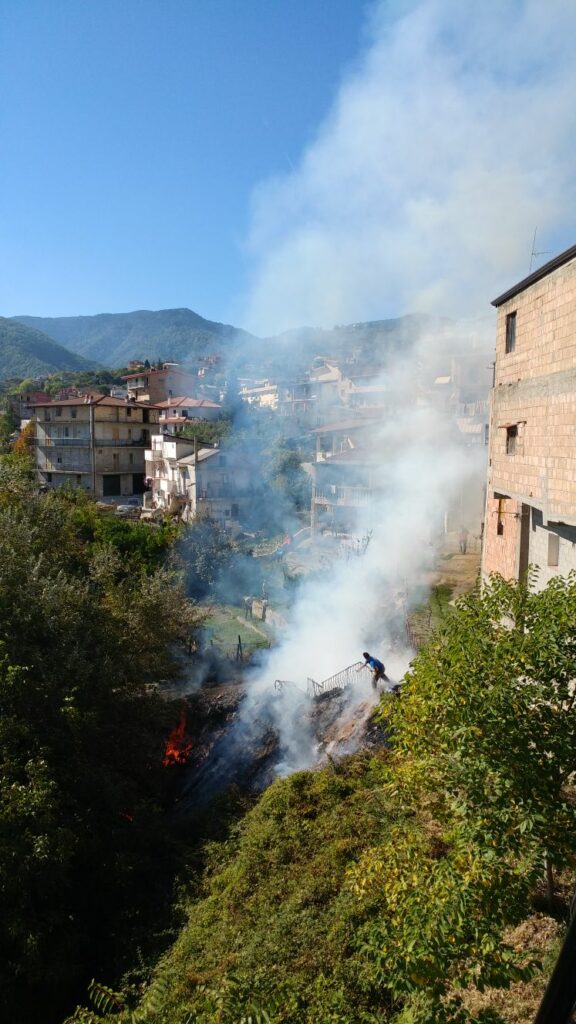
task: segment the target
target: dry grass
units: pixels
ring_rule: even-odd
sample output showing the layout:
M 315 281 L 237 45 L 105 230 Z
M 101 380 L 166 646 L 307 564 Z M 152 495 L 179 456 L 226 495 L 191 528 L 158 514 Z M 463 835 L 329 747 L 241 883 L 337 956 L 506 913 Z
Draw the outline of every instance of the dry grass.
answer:
M 500 1014 L 506 1024 L 532 1024 L 539 1006 L 563 938 L 564 928 L 555 919 L 540 913 L 534 913 L 515 928 L 509 930 L 505 936 L 506 941 L 516 949 L 525 954 L 526 958 L 535 957 L 542 962 L 543 967 L 531 981 L 513 983 L 509 989 L 494 989 L 481 993 L 474 990 L 465 994 L 464 1001 L 467 1008 L 473 1012 L 490 1009 Z

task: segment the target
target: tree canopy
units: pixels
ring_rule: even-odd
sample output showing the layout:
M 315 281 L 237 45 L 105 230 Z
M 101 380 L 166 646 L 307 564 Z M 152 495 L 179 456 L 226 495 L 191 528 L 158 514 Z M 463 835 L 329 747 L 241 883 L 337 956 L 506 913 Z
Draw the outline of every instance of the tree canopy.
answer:
M 33 1019 L 58 1020 L 81 992 L 97 963 L 105 971 L 122 962 L 122 946 L 145 908 L 161 899 L 164 881 L 160 867 L 168 854 L 162 819 L 164 780 L 161 765 L 164 741 L 173 713 L 148 686 L 178 673 L 174 645 L 186 640 L 199 623 L 200 615 L 186 599 L 179 582 L 138 537 L 132 545 L 104 524 L 100 534 L 96 509 L 80 492 L 35 493 L 17 464 L 6 460 L 0 467 L 0 937 L 0 1017 L 24 1024 Z

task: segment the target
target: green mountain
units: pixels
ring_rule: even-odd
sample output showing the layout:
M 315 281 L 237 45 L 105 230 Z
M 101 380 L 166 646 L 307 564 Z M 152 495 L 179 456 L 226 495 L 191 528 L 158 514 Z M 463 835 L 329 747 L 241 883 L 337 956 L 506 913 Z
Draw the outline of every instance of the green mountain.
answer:
M 22 378 L 39 376 L 60 371 L 85 371 L 94 369 L 99 365 L 68 350 L 41 331 L 7 318 L 0 317 L 0 381 L 13 377 Z
M 114 367 L 127 365 L 131 360 L 138 358 L 173 360 L 186 365 L 195 362 L 198 356 L 218 352 L 223 354 L 240 344 L 254 341 L 253 335 L 232 326 L 207 320 L 190 310 L 184 308 L 155 311 L 143 310 L 126 313 L 51 318 L 20 316 L 13 318 L 17 322 L 42 331 L 56 341 L 83 356 Z

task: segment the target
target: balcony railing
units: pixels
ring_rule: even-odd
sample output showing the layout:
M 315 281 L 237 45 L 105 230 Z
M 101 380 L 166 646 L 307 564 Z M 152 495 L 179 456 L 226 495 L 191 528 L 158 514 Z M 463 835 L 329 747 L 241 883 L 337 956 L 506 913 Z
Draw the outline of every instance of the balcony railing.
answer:
M 214 501 L 222 499 L 231 500 L 238 498 L 253 498 L 255 493 L 253 488 L 246 488 L 234 487 L 231 485 L 218 488 L 214 488 L 207 490 L 201 490 L 198 494 L 198 500 Z
M 56 448 L 63 447 L 90 448 L 92 447 L 97 449 L 108 447 L 148 448 L 151 439 L 103 439 L 95 438 L 92 442 L 89 437 L 77 438 L 60 438 L 46 437 L 34 439 L 34 444 L 41 448 Z
M 317 490 L 314 496 L 315 502 L 319 504 L 361 507 L 368 505 L 374 496 L 374 491 L 366 487 L 351 487 L 325 486 L 321 491 Z

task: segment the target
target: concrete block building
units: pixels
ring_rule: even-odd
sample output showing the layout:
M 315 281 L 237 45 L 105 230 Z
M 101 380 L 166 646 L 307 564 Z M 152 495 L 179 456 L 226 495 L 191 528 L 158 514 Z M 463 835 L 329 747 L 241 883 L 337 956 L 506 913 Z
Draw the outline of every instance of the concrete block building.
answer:
M 129 397 L 137 401 L 152 404 L 165 401 L 175 395 L 183 395 L 193 393 L 198 385 L 198 377 L 181 370 L 177 363 L 165 363 L 160 367 L 143 368 L 122 378 L 125 382 Z
M 41 485 L 52 487 L 68 484 L 81 487 L 97 498 L 115 498 L 143 493 L 145 489 L 145 475 L 144 452 L 150 445 L 150 436 L 158 430 L 159 411 L 153 407 L 104 396 L 35 403 L 36 428 L 35 445 L 38 476 Z
M 489 458 L 482 569 L 484 576 L 496 571 L 506 578 L 520 578 L 530 564 L 539 567 L 538 587 L 544 587 L 550 578 L 576 568 L 576 245 L 554 258 L 493 301 L 498 313 L 494 381 L 491 404 Z

